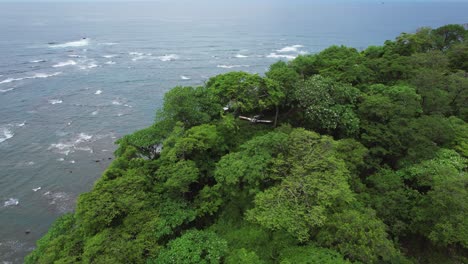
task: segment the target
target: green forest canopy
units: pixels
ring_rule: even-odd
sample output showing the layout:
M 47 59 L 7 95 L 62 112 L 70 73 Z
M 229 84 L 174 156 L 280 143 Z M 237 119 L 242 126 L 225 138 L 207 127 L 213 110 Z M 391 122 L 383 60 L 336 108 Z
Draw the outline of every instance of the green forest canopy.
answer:
M 264 76 L 242 72 L 232 72 L 216 76 L 200 87 L 175 87 L 165 95 L 163 108 L 158 111 L 154 125 L 119 139 L 115 159 L 91 191 L 80 196 L 75 213 L 63 215 L 37 243 L 37 247 L 26 259 L 26 263 L 338 263 L 468 263 L 468 185 L 467 166 L 468 142 L 468 31 L 460 25 L 447 25 L 437 29 L 423 28 L 412 34 L 403 34 L 381 46 L 372 46 L 361 52 L 345 46 L 332 46 L 317 54 L 300 56 L 291 62 L 275 62 Z M 257 115 L 274 123 L 263 124 L 239 120 L 239 116 L 253 117 Z

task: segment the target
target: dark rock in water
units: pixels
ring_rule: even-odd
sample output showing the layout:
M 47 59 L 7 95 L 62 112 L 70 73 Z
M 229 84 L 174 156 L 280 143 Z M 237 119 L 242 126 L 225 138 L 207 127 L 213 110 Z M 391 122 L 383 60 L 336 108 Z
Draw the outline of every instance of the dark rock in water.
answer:
M 71 169 L 69 172 L 70 173 L 72 173 Z
M 108 160 L 112 160 L 111 156 L 110 158 L 109 156 Z
M 100 162 L 100 160 L 95 160 L 96 163 Z
M 30 234 L 31 232 L 28 228 L 25 232 L 26 235 Z

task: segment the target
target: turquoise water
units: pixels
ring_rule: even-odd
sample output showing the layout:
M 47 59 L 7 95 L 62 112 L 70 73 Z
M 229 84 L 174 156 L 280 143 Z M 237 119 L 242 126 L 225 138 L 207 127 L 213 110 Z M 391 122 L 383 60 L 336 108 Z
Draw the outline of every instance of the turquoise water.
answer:
M 114 141 L 121 136 L 151 124 L 156 110 L 161 104 L 164 92 L 176 85 L 201 85 L 211 76 L 233 70 L 239 70 L 262 74 L 270 64 L 280 59 L 289 60 L 300 54 L 315 53 L 333 44 L 342 44 L 362 49 L 369 45 L 379 45 L 402 32 L 412 32 L 422 25 L 435 27 L 450 23 L 467 23 L 468 4 L 401 4 L 323 4 L 296 0 L 285 3 L 278 1 L 256 1 L 233 3 L 201 1 L 196 3 L 173 1 L 169 3 L 91 3 L 59 4 L 55 3 L 17 4 L 0 3 L 0 262 L 22 263 L 22 259 L 34 246 L 34 242 L 45 233 L 50 225 L 59 215 L 73 210 L 78 194 L 89 190 L 113 157 Z

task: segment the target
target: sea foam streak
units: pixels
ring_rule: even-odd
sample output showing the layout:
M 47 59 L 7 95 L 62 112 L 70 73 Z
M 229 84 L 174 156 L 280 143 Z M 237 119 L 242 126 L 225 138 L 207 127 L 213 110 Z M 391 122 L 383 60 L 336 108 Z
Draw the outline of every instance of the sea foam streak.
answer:
M 250 65 L 217 65 L 218 68 L 223 68 L 227 69 L 236 68 L 246 67 L 250 67 Z
M 47 149 L 51 150 L 55 150 L 55 152 L 65 155 L 68 155 L 76 150 L 81 150 L 88 151 L 92 152 L 92 149 L 84 147 L 79 147 L 78 145 L 85 142 L 89 142 L 93 137 L 94 136 L 90 135 L 83 133 L 78 134 L 76 137 L 69 141 L 56 143 L 57 144 L 51 144 L 49 148 Z
M 298 49 L 305 47 L 302 45 L 293 45 L 291 46 L 287 46 L 281 49 L 277 50 L 277 52 L 282 53 L 294 52 L 298 52 Z
M 97 90 L 95 93 L 95 95 L 99 95 L 102 94 L 102 90 Z
M 179 56 L 175 54 L 168 54 L 170 55 L 159 56 L 158 59 L 164 62 L 169 61 L 173 61 L 179 58 Z
M 73 41 L 60 44 L 53 44 L 49 45 L 49 47 L 54 48 L 60 48 L 77 47 L 81 47 L 89 45 L 89 39 L 85 38 L 77 41 Z
M 52 99 L 48 101 L 49 103 L 53 105 L 58 104 L 64 103 L 63 102 L 63 101 L 59 99 Z
M 14 133 L 12 131 L 5 127 L 1 128 L 0 129 L 0 143 L 1 143 L 13 137 L 14 135 Z
M 190 80 L 191 78 L 183 75 L 179 77 L 183 80 Z
M 32 76 L 25 77 L 19 78 L 9 78 L 2 81 L 0 81 L 0 84 L 9 83 L 16 81 L 19 81 L 29 79 L 44 78 L 53 77 L 51 76 L 56 76 L 62 73 L 63 72 L 56 72 L 54 73 L 49 74 L 43 73 L 37 73 Z
M 19 204 L 19 200 L 14 198 L 8 198 L 10 199 L 4 202 L 4 207 L 17 206 Z
M 249 56 L 244 55 L 240 54 L 238 54 L 234 57 L 239 58 L 248 58 Z
M 73 60 L 69 60 L 67 61 L 58 63 L 52 66 L 52 67 L 56 68 L 58 67 L 62 67 L 76 65 L 77 63 Z
M 267 55 L 267 58 L 273 58 L 278 59 L 278 58 L 282 59 L 281 58 L 290 60 L 293 59 L 294 59 L 298 56 L 293 55 L 289 55 L 273 53 L 269 53 L 271 54 Z

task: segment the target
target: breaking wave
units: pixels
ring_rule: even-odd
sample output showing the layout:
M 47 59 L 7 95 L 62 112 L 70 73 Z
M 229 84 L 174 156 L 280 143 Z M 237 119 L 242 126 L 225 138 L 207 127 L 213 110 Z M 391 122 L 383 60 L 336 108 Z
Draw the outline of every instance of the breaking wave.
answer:
M 250 67 L 250 65 L 217 65 L 218 68 L 223 68 L 227 69 L 236 68 L 246 67 Z
M 21 78 L 8 78 L 2 81 L 0 81 L 0 84 L 10 83 L 12 82 L 24 80 L 29 79 L 44 78 L 53 77 L 51 76 L 56 76 L 62 73 L 63 72 L 56 72 L 54 73 L 49 74 L 43 73 L 37 73 L 32 76 L 23 77 Z
M 283 54 L 271 53 L 265 57 L 269 58 L 282 59 L 286 59 L 291 60 L 296 58 L 298 56 L 296 55 L 289 55 Z
M 0 143 L 1 143 L 13 137 L 14 135 L 14 134 L 11 130 L 6 127 L 2 127 L 1 129 L 0 127 Z
M 60 48 L 77 47 L 81 47 L 89 45 L 90 41 L 88 38 L 84 38 L 82 39 L 77 41 L 73 41 L 60 44 L 50 44 L 49 47 L 54 48 Z
M 179 57 L 179 56 L 175 54 L 168 54 L 170 55 L 159 56 L 158 59 L 164 62 L 169 61 L 173 61 L 180 58 Z
M 4 202 L 4 207 L 8 207 L 15 206 L 19 205 L 19 200 L 15 198 L 8 198 L 10 199 Z
M 69 60 L 67 61 L 58 63 L 52 66 L 52 67 L 56 68 L 58 67 L 62 67 L 75 65 L 78 63 L 73 60 Z
M 305 47 L 302 45 L 293 45 L 291 46 L 287 46 L 281 49 L 277 50 L 277 52 L 282 53 L 294 52 L 298 52 L 299 49 Z

